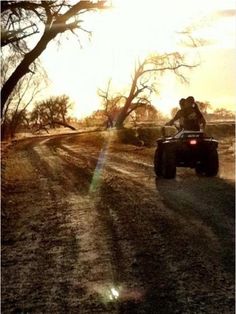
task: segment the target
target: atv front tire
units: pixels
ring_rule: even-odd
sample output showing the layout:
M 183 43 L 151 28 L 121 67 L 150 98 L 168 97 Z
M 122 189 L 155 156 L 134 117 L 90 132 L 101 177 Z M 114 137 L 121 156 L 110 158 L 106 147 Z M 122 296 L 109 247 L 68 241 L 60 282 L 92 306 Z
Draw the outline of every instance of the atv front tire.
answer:
M 206 176 L 210 177 L 215 176 L 217 175 L 219 168 L 219 164 L 218 153 L 216 148 L 210 148 L 207 152 L 205 163 L 205 172 Z

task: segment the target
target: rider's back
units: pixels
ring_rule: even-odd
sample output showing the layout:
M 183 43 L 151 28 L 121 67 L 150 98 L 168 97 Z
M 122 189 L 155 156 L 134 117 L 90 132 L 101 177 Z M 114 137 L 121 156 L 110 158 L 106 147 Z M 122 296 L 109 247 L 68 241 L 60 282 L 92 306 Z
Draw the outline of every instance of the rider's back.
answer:
M 183 128 L 186 130 L 195 131 L 199 131 L 200 129 L 200 116 L 196 110 L 194 110 L 195 108 L 190 107 L 183 110 Z
M 200 131 L 200 126 L 201 124 L 205 124 L 205 120 L 202 114 L 197 105 L 194 101 L 194 98 L 190 96 L 186 100 L 184 108 L 182 111 L 183 117 L 183 127 L 185 130 L 196 131 Z

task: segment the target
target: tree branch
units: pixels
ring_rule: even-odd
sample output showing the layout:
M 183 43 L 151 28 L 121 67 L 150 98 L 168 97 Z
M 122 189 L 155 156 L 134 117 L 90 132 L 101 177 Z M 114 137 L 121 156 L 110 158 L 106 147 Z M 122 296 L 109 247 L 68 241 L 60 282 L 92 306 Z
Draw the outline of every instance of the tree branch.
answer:
M 30 1 L 17 1 L 19 2 L 13 1 L 1 1 L 1 9 L 2 13 L 8 10 L 15 12 L 17 12 L 14 10 L 18 9 L 31 10 L 33 11 L 38 8 L 42 7 L 43 6 L 39 3 L 35 3 Z
M 102 1 L 94 2 L 94 3 L 90 1 L 79 1 L 79 2 L 72 6 L 67 12 L 60 16 L 56 19 L 57 23 L 63 23 L 73 16 L 75 16 L 80 11 L 84 10 L 99 9 L 104 9 L 107 1 Z
M 39 33 L 39 31 L 37 30 L 31 33 L 22 35 L 21 37 L 17 37 L 17 36 L 12 37 L 10 36 L 14 34 L 4 34 L 5 32 L 2 34 L 1 39 L 1 43 L 2 47 L 3 47 L 9 44 L 12 44 L 28 37 L 35 34 Z M 20 32 L 19 30 L 19 32 L 15 31 L 13 32 L 16 34 Z

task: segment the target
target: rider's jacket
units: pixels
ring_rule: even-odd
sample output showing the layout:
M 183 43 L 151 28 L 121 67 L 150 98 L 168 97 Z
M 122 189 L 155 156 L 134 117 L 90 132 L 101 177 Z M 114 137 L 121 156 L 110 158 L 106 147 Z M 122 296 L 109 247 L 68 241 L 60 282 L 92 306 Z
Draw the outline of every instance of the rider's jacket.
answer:
M 179 120 L 180 122 L 180 127 L 186 130 L 193 131 L 200 131 L 200 126 L 202 123 L 205 124 L 205 120 L 197 105 L 196 106 L 192 106 L 184 109 L 180 109 L 176 114 L 174 118 L 169 122 L 169 124 L 173 124 L 176 120 Z

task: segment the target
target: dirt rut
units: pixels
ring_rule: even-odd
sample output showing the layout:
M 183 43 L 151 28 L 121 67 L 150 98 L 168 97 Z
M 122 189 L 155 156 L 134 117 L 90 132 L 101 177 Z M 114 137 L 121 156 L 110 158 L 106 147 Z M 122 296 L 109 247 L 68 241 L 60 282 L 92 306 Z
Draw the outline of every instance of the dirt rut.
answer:
M 21 141 L 9 150 L 3 160 L 2 175 L 3 179 L 2 226 L 2 313 L 185 313 L 234 313 L 234 180 L 228 178 L 225 170 L 218 178 L 207 178 L 197 177 L 192 170 L 179 169 L 176 180 L 155 179 L 152 163 L 154 148 L 142 148 L 114 143 L 109 139 L 105 141 L 95 141 L 91 135 L 64 135 L 59 136 Z M 233 160 L 228 158 L 227 162 L 232 166 Z

